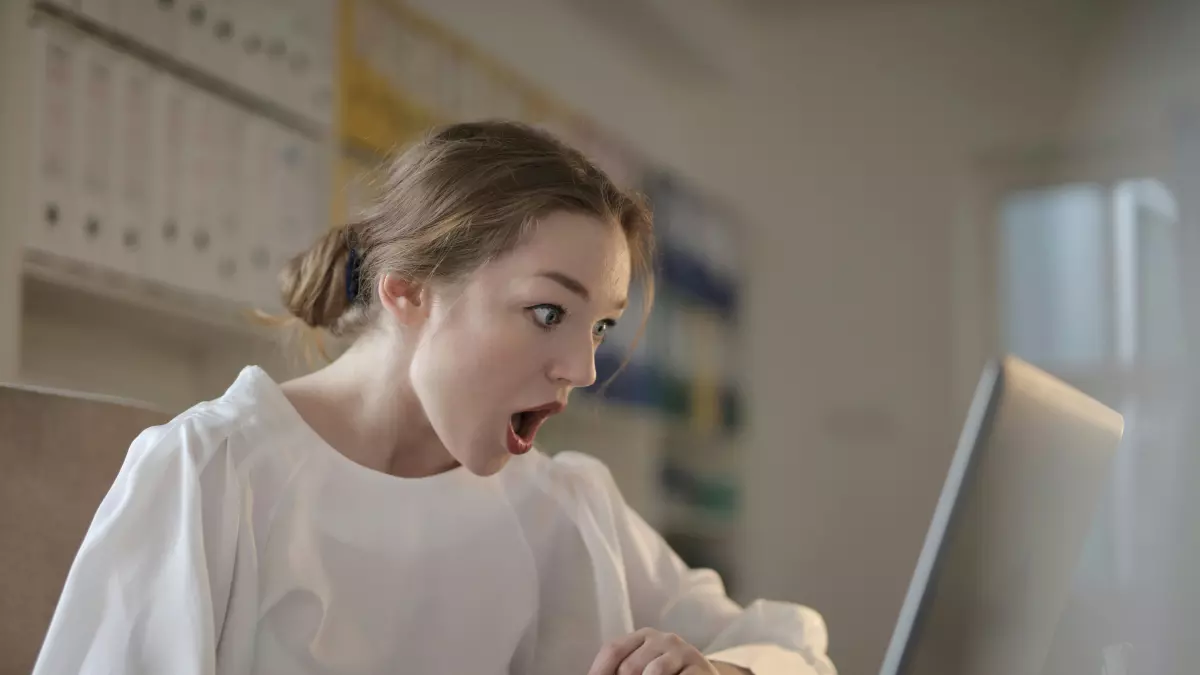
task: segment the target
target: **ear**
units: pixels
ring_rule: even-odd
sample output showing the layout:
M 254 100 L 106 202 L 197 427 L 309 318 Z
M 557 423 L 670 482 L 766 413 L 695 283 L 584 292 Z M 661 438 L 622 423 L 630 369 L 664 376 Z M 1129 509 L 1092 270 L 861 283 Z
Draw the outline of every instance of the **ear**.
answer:
M 415 326 L 422 324 L 428 317 L 430 304 L 426 288 L 409 280 L 392 273 L 382 274 L 378 282 L 377 294 L 382 307 L 402 325 Z

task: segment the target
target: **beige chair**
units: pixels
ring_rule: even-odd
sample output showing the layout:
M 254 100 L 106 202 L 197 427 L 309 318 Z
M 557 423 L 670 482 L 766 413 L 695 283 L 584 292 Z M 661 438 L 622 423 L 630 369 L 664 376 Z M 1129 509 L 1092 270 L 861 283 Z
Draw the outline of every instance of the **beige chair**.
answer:
M 95 511 L 116 476 L 132 440 L 143 429 L 166 422 L 170 416 L 130 402 L 61 392 L 0 385 L 0 538 L 0 675 L 17 674 L 26 675 L 31 671 L 70 566 Z

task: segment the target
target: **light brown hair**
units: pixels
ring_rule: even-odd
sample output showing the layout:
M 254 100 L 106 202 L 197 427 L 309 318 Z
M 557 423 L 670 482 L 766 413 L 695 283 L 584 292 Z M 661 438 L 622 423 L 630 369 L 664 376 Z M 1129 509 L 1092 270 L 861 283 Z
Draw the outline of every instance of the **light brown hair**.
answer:
M 451 125 L 437 130 L 398 157 L 388 171 L 380 199 L 360 220 L 332 230 L 286 265 L 280 275 L 284 307 L 302 322 L 340 336 L 367 327 L 374 313 L 376 281 L 387 272 L 421 283 L 457 280 L 518 245 L 542 217 L 554 212 L 565 211 L 594 217 L 622 228 L 628 240 L 634 273 L 642 280 L 646 295 L 645 310 L 648 314 L 653 298 L 652 215 L 642 196 L 621 189 L 583 154 L 542 131 L 514 122 L 489 121 Z

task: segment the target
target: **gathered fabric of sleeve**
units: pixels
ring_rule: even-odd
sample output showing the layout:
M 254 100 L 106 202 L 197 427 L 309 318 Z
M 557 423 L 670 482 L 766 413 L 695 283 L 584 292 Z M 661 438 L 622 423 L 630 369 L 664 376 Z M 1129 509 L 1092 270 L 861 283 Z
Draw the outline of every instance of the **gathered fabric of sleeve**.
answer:
M 133 675 L 213 675 L 218 672 L 217 649 L 232 584 L 240 505 L 236 474 L 225 449 L 226 441 L 199 430 L 186 415 L 168 424 L 145 431 L 133 442 L 117 478 L 99 507 L 73 563 L 34 670 L 34 675 L 93 675 L 117 673 Z
M 555 458 L 587 473 L 600 484 L 611 505 L 612 521 L 622 558 L 634 626 L 675 633 L 702 651 L 708 658 L 748 669 L 756 675 L 834 675 L 837 671 L 827 655 L 828 637 L 823 617 L 811 608 L 790 603 L 759 600 L 744 608 L 728 597 L 721 579 L 713 570 L 689 568 L 660 535 L 625 503 L 607 468 L 595 459 L 577 453 L 562 453 Z

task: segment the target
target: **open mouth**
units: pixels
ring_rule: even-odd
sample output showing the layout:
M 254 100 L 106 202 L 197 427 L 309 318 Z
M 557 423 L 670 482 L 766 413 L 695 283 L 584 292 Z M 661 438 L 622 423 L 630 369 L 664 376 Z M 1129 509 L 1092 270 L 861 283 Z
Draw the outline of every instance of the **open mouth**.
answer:
M 561 411 L 564 406 L 560 403 L 555 402 L 531 409 L 517 412 L 511 415 L 508 433 L 508 450 L 514 454 L 523 454 L 533 448 L 534 439 L 540 426 L 552 415 Z

